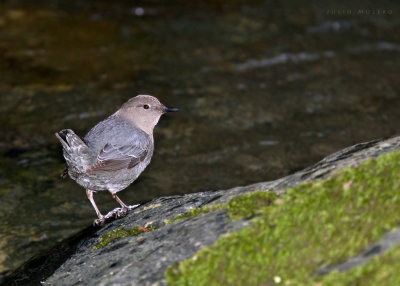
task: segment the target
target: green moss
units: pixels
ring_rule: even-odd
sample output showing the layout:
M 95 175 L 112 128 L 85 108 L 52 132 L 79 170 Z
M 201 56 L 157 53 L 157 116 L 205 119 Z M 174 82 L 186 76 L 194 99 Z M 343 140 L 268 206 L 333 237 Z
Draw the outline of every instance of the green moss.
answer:
M 185 213 L 177 216 L 170 220 L 166 220 L 165 223 L 168 224 L 187 218 L 191 218 L 195 217 L 218 210 L 226 210 L 231 219 L 237 219 L 245 217 L 249 217 L 254 216 L 258 211 L 259 213 L 261 207 L 267 206 L 271 204 L 277 197 L 275 193 L 269 192 L 256 192 L 248 194 L 238 196 L 232 199 L 226 204 L 217 204 L 209 206 L 205 206 L 198 208 L 194 208 Z
M 263 192 L 259 191 L 243 195 L 238 196 L 230 200 L 228 204 L 225 207 L 231 219 L 236 219 L 244 217 L 250 217 L 254 216 L 258 213 L 265 207 L 269 206 L 274 202 L 277 197 L 276 193 L 270 192 L 269 191 Z
M 400 152 L 398 151 L 363 163 L 354 168 L 347 168 L 330 178 L 322 181 L 304 183 L 288 190 L 285 195 L 274 204 L 260 208 L 262 215 L 255 218 L 253 225 L 219 238 L 213 245 L 200 251 L 191 258 L 170 267 L 165 273 L 169 285 L 272 285 L 279 282 L 285 285 L 312 285 L 322 283 L 326 277 L 313 275 L 319 268 L 346 260 L 362 251 L 372 242 L 376 241 L 386 232 L 397 226 L 400 221 Z M 368 283 L 368 275 L 364 278 L 359 275 L 360 284 L 336 284 L 333 277 L 330 285 L 381 285 Z M 372 265 L 370 272 L 380 273 L 379 264 Z M 386 272 L 391 273 L 398 267 Z M 396 285 L 388 283 L 384 285 Z
M 151 231 L 155 229 L 154 226 L 142 227 L 138 226 L 129 228 L 130 229 L 125 230 L 123 226 L 122 226 L 117 229 L 115 229 L 106 233 L 102 234 L 101 239 L 101 241 L 93 247 L 94 250 L 103 247 L 107 245 L 111 242 L 117 239 L 129 236 L 135 236 L 144 232 L 146 232 Z
M 209 206 L 205 206 L 198 208 L 194 208 L 185 213 L 179 215 L 169 220 L 167 220 L 166 219 L 165 224 L 175 223 L 174 222 L 187 218 L 191 218 L 195 217 L 214 211 L 222 209 L 222 205 L 218 204 L 217 205 Z

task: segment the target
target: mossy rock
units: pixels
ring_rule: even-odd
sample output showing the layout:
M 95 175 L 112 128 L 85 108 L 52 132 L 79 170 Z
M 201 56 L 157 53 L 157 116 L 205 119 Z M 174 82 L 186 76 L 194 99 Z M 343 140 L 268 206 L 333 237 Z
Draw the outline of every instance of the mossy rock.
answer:
M 397 227 L 400 221 L 400 152 L 398 151 L 363 163 L 358 166 L 349 167 L 327 179 L 314 182 L 305 182 L 289 190 L 273 204 L 260 205 L 255 208 L 249 203 L 247 208 L 252 210 L 256 209 L 260 216 L 255 216 L 252 224 L 248 227 L 221 237 L 211 246 L 202 249 L 191 258 L 171 266 L 166 272 L 167 285 L 272 285 L 276 284 L 289 285 L 391 285 L 400 279 L 398 273 L 395 277 L 388 275 L 397 273 L 398 263 L 393 263 L 400 253 L 397 248 L 366 264 L 355 268 L 348 272 L 337 274 L 332 273 L 325 276 L 316 275 L 318 269 L 344 261 L 359 253 L 381 237 L 385 233 Z M 263 195 L 257 192 L 247 196 L 256 198 Z M 241 199 L 234 199 L 227 205 L 235 205 Z M 244 208 L 240 215 L 247 215 Z
M 187 218 L 191 218 L 206 214 L 214 211 L 221 210 L 226 210 L 231 219 L 236 219 L 253 216 L 260 212 L 261 207 L 267 206 L 273 203 L 277 197 L 276 193 L 266 191 L 264 192 L 257 192 L 238 196 L 232 199 L 226 204 L 217 204 L 208 206 L 204 206 L 199 208 L 194 208 L 187 212 L 177 216 L 170 220 L 168 220 L 164 223 L 168 224 Z
M 140 226 L 132 227 L 126 230 L 125 231 L 124 226 L 122 226 L 117 229 L 112 230 L 106 233 L 102 234 L 100 242 L 93 247 L 93 250 L 104 247 L 113 241 L 122 238 L 130 236 L 136 236 L 144 232 L 148 232 L 153 230 L 155 229 L 153 226 L 143 227 Z

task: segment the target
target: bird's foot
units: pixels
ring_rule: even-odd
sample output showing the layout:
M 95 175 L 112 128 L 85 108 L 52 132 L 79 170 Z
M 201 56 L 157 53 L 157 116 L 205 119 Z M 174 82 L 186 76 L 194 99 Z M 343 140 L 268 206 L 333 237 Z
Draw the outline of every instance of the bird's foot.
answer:
M 137 204 L 135 205 L 123 206 L 123 207 L 115 209 L 116 211 L 116 216 L 117 218 L 125 216 L 127 213 L 128 212 L 138 207 L 141 204 Z
M 104 216 L 100 217 L 97 219 L 93 221 L 93 226 L 103 226 L 105 222 L 106 219 L 108 219 Z
M 114 210 L 110 211 L 105 215 L 104 215 L 102 219 L 98 218 L 100 219 L 95 220 L 94 224 L 97 225 L 103 225 L 105 220 L 107 220 L 113 218 L 119 218 L 124 217 L 127 213 L 127 212 L 132 210 L 138 207 L 141 204 L 136 204 L 138 205 L 134 205 L 123 207 L 115 208 Z
M 109 212 L 105 215 L 105 219 L 114 218 L 119 218 L 125 216 L 128 210 L 127 208 L 115 208 L 115 209 Z

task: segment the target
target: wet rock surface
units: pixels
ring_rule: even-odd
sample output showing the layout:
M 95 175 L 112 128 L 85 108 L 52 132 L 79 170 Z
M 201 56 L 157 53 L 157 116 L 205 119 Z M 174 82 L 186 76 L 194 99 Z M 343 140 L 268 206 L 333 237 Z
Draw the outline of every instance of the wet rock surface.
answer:
M 231 221 L 224 211 L 217 211 L 189 219 L 185 219 L 166 225 L 165 221 L 196 207 L 207 205 L 227 202 L 232 198 L 238 195 L 256 190 L 263 190 L 268 189 L 283 194 L 285 189 L 306 180 L 325 178 L 344 167 L 356 165 L 360 162 L 400 148 L 400 137 L 395 137 L 383 140 L 376 140 L 351 146 L 327 157 L 316 164 L 296 173 L 274 181 L 264 182 L 242 187 L 238 187 L 227 190 L 213 191 L 159 198 L 143 205 L 123 218 L 109 223 L 102 228 L 98 229 L 90 227 L 67 240 L 43 255 L 29 261 L 9 276 L 3 280 L 3 285 L 27 285 L 41 281 L 46 285 L 164 285 L 164 272 L 168 266 L 191 256 L 200 249 L 211 244 L 221 235 L 227 232 L 236 230 L 248 225 L 249 221 L 243 220 Z M 96 249 L 92 248 L 99 243 L 101 236 L 122 226 L 126 229 L 132 227 L 154 225 L 154 230 L 134 236 L 129 236 L 115 240 L 103 247 Z M 372 247 L 373 255 L 360 254 L 360 258 L 377 255 L 399 242 L 397 236 L 388 234 L 376 245 L 384 243 L 385 247 Z M 347 263 L 352 267 L 357 264 L 366 261 L 357 257 Z M 328 272 L 332 269 L 323 269 L 320 274 Z M 336 267 L 346 270 L 346 265 Z

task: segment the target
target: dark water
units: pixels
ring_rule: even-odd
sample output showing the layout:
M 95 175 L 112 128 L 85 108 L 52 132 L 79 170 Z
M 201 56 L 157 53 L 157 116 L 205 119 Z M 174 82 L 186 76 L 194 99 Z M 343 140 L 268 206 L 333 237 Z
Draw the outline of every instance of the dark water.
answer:
M 53 133 L 63 128 L 70 128 L 83 135 L 97 122 L 112 113 L 127 99 L 138 94 L 151 94 L 160 98 L 164 104 L 181 107 L 181 112 L 163 117 L 155 132 L 156 150 L 152 163 L 137 182 L 121 193 L 121 198 L 130 203 L 147 201 L 155 197 L 224 188 L 277 178 L 307 166 L 334 151 L 357 142 L 400 133 L 400 22 L 399 7 L 390 1 L 378 3 L 364 1 L 351 3 L 335 1 L 311 5 L 296 1 L 286 4 L 281 1 L 255 1 L 204 1 L 196 5 L 181 1 L 170 1 L 168 5 L 158 5 L 156 1 L 128 2 L 97 1 L 92 4 L 78 1 L 2 1 L 0 8 L 0 273 L 12 269 L 31 256 L 90 224 L 96 216 L 83 189 L 70 180 L 59 180 L 64 165 L 61 149 Z M 94 196 L 101 210 L 105 212 L 117 206 L 109 194 L 101 193 Z

